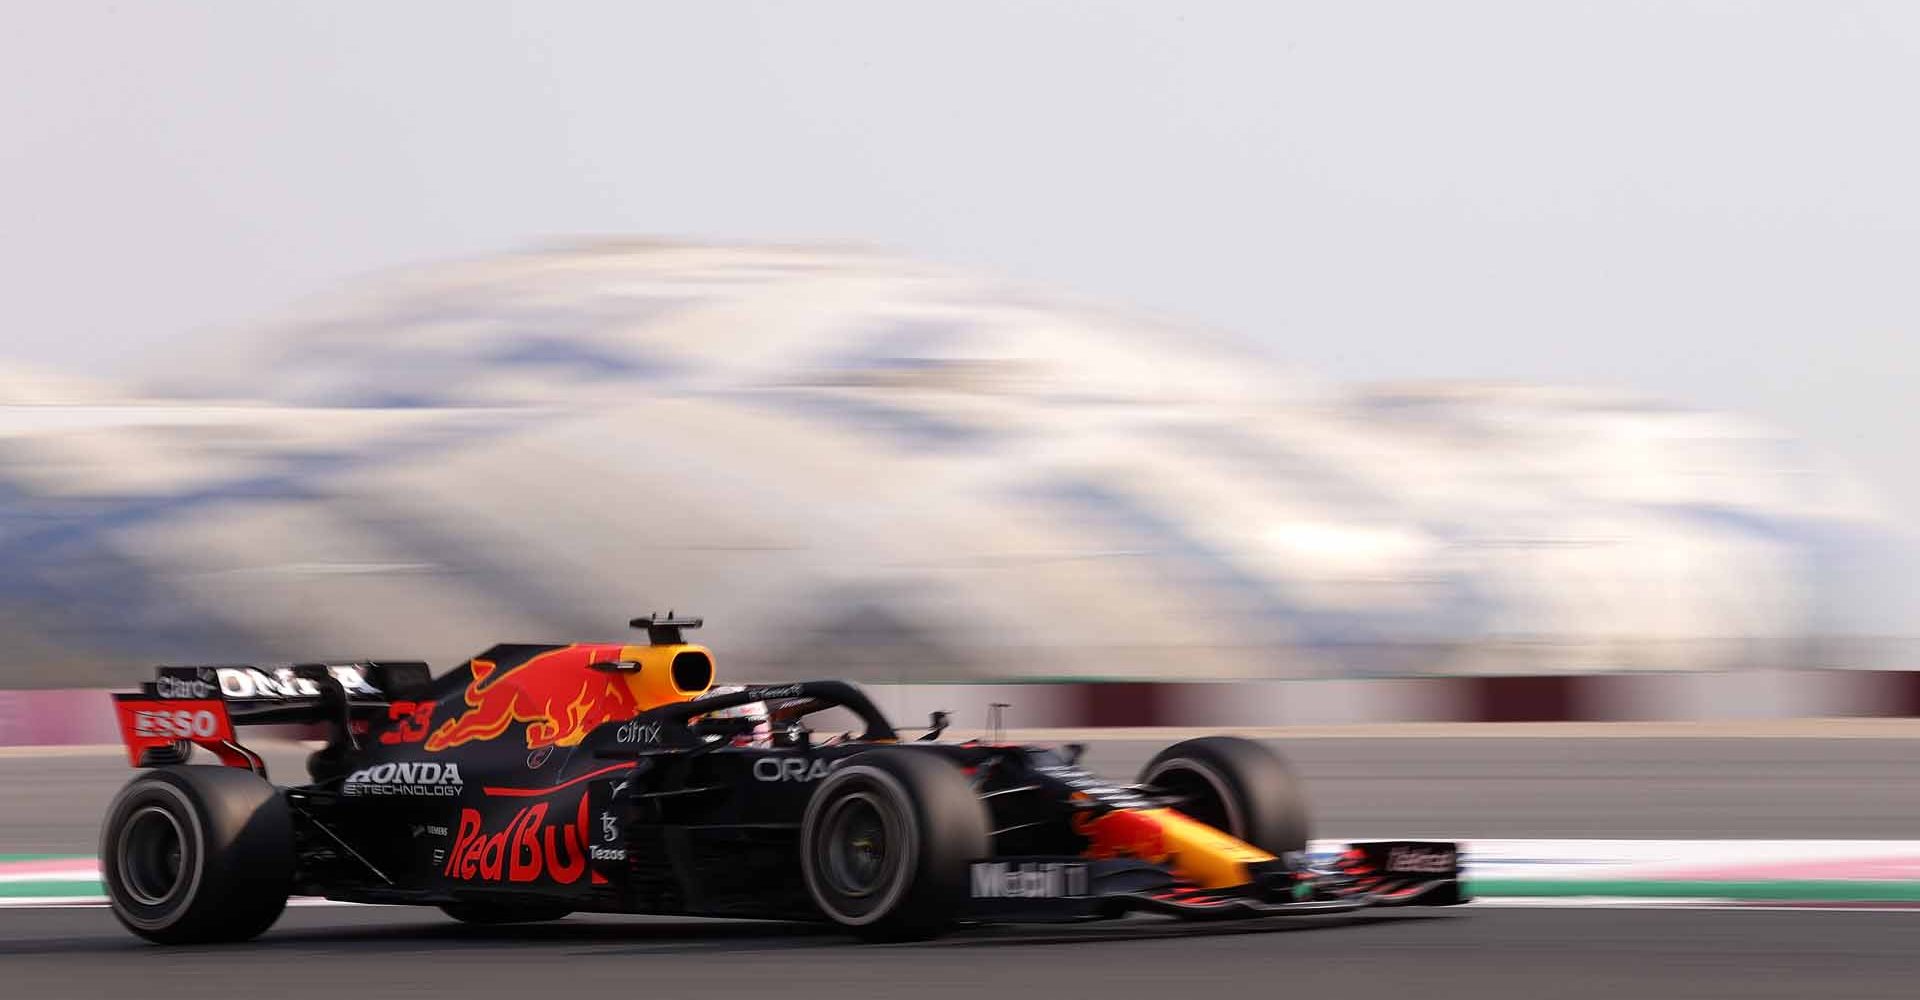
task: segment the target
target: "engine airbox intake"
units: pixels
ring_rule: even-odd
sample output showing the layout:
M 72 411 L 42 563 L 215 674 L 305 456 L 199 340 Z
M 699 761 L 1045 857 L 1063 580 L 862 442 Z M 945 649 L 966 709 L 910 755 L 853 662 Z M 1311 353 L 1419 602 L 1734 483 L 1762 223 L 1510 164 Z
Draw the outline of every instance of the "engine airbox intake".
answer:
M 628 686 L 644 710 L 693 699 L 705 693 L 712 686 L 715 671 L 711 653 L 705 647 L 689 644 L 626 646 L 621 651 L 623 666 L 635 664 Z

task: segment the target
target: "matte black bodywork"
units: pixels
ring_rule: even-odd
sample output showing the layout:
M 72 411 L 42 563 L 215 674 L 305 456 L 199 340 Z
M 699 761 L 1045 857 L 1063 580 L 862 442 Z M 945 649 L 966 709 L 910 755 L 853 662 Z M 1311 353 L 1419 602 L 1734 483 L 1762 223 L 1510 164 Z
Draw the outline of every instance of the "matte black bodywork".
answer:
M 833 680 L 766 686 L 665 705 L 585 728 L 571 744 L 531 746 L 527 723 L 515 722 L 490 736 L 429 752 L 421 740 L 425 719 L 450 717 L 472 702 L 473 675 L 460 672 L 430 680 L 421 664 L 372 664 L 365 690 L 349 690 L 321 668 L 299 668 L 312 696 L 226 700 L 235 723 L 323 720 L 333 737 L 310 761 L 311 782 L 282 789 L 295 823 L 295 893 L 362 902 L 820 920 L 801 872 L 800 829 L 813 788 L 846 758 L 865 753 L 936 754 L 966 774 L 990 821 L 992 854 L 975 862 L 969 916 L 986 919 L 1071 921 L 1144 909 L 1201 917 L 1463 902 L 1453 844 L 1358 844 L 1333 867 L 1315 869 L 1301 856 L 1250 865 L 1247 885 L 1204 891 L 1181 883 L 1174 866 L 1135 858 L 1090 856 L 1083 820 L 1109 812 L 1178 806 L 1150 788 L 1110 784 L 1077 766 L 1077 750 L 992 742 L 905 741 L 856 686 Z M 770 705 L 772 732 L 750 737 L 739 720 L 713 718 L 718 710 L 750 703 Z M 502 667 L 561 647 L 513 645 L 488 651 Z M 1421 860 L 1417 871 L 1395 872 L 1395 848 Z

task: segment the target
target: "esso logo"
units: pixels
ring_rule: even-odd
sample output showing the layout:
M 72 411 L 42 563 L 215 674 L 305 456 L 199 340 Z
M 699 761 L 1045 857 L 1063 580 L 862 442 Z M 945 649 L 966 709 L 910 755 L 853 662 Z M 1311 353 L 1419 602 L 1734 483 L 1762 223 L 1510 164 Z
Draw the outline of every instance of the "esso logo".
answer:
M 140 737 L 174 739 L 204 739 L 212 737 L 219 729 L 218 719 L 211 710 L 182 710 L 140 710 L 135 713 L 134 724 L 135 734 Z

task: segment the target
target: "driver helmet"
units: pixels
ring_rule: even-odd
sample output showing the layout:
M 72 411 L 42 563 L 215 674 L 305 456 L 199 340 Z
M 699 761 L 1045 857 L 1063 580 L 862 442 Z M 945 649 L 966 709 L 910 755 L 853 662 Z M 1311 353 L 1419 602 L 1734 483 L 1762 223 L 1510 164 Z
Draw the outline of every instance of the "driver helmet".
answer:
M 697 717 L 701 719 L 749 719 L 754 723 L 750 731 L 734 736 L 735 742 L 768 742 L 773 738 L 769 707 L 763 700 L 719 709 L 705 713 Z M 702 699 L 743 691 L 747 688 L 742 685 L 731 685 L 712 688 L 702 695 Z

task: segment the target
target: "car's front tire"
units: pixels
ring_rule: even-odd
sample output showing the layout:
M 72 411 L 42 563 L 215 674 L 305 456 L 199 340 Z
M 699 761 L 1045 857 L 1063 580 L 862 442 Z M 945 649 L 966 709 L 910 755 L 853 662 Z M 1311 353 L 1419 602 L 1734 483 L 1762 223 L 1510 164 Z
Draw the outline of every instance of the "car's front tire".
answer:
M 175 766 L 147 770 L 136 777 L 114 798 L 103 825 L 100 856 L 103 877 L 114 914 L 133 933 L 158 943 L 181 944 L 247 940 L 267 930 L 281 914 L 291 889 L 295 863 L 290 809 L 280 791 L 249 771 L 213 766 Z
M 990 838 L 987 812 L 959 768 L 937 755 L 905 749 L 858 754 L 849 758 L 820 783 L 809 802 L 801 829 L 801 865 L 812 901 L 828 919 L 869 940 L 915 940 L 933 936 L 954 922 L 967 899 L 969 864 L 988 855 Z
M 1140 773 L 1139 783 L 1179 799 L 1176 809 L 1275 856 L 1306 849 L 1310 833 L 1309 812 L 1302 783 L 1281 755 L 1262 744 L 1237 737 L 1216 736 L 1191 739 L 1168 747 L 1155 756 Z

